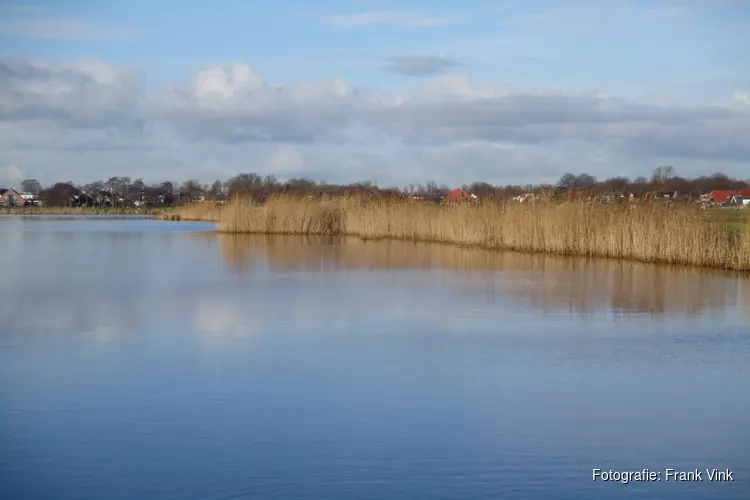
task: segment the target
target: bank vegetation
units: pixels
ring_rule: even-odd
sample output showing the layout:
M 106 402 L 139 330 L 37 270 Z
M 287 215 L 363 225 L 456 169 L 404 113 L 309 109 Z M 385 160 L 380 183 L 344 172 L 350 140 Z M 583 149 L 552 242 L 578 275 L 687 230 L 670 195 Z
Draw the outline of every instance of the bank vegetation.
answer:
M 217 220 L 221 232 L 238 233 L 355 236 L 366 240 L 387 238 L 542 253 L 623 259 L 678 265 L 688 265 L 750 271 L 750 219 L 744 216 L 731 224 L 711 211 L 701 210 L 690 204 L 628 204 L 594 205 L 583 202 L 539 203 L 522 204 L 510 202 L 455 205 L 441 205 L 400 200 L 355 198 L 321 199 L 275 196 L 260 203 L 249 198 L 238 198 L 224 206 L 198 204 L 183 208 L 173 215 L 174 220 Z

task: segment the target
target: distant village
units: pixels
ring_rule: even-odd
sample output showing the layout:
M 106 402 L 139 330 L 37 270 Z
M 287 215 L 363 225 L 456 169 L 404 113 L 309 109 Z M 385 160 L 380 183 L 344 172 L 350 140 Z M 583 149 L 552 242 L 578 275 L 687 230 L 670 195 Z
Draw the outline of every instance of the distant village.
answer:
M 250 196 L 260 200 L 276 194 L 298 195 L 308 198 L 330 198 L 342 196 L 361 196 L 396 198 L 418 202 L 450 204 L 477 203 L 485 201 L 510 201 L 521 203 L 561 200 L 581 200 L 592 203 L 672 203 L 679 202 L 698 203 L 701 207 L 744 208 L 750 207 L 750 182 L 734 179 L 720 173 L 692 179 L 676 176 L 672 167 L 657 167 L 650 178 L 640 177 L 633 180 L 622 177 L 615 177 L 600 181 L 587 174 L 565 174 L 555 185 L 497 186 L 482 182 L 451 188 L 433 183 L 403 188 L 381 188 L 370 182 L 341 185 L 319 183 L 306 179 L 291 179 L 282 183 L 271 175 L 263 177 L 253 173 L 239 174 L 224 182 L 218 180 L 210 185 L 202 184 L 195 180 L 189 180 L 182 183 L 166 182 L 148 185 L 139 179 L 133 181 L 128 177 L 116 177 L 79 186 L 69 182 L 60 183 L 44 188 L 34 179 L 26 179 L 17 187 L 0 187 L 0 207 L 7 209 L 19 207 L 104 207 L 141 209 L 166 207 L 187 203 L 223 203 L 236 196 Z

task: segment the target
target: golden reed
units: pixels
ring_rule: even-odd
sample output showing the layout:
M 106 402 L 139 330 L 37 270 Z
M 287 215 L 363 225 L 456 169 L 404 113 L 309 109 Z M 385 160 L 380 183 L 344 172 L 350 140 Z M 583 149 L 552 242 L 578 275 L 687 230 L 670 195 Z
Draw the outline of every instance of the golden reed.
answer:
M 212 203 L 193 203 L 178 206 L 178 207 L 164 210 L 159 214 L 159 218 L 163 220 L 180 221 L 219 222 L 224 208 L 224 206 Z
M 346 235 L 369 239 L 387 238 L 542 253 L 625 259 L 680 265 L 693 265 L 738 270 L 750 270 L 750 224 L 747 220 L 738 226 L 732 227 L 693 206 L 629 205 L 590 205 L 579 202 L 522 204 L 517 203 L 444 206 L 405 201 L 352 199 L 308 200 L 281 196 L 272 198 L 260 205 L 246 199 L 238 199 L 219 209 L 205 209 L 205 215 L 192 214 L 195 220 L 218 220 L 220 231 L 230 233 Z

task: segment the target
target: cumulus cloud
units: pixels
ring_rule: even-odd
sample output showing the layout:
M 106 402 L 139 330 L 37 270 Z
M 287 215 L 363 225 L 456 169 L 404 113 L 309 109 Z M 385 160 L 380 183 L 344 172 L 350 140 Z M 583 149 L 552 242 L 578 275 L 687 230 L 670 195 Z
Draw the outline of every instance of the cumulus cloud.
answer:
M 744 92 L 738 91 L 734 93 L 732 98 L 732 102 L 741 105 L 750 106 L 750 92 Z
M 453 59 L 439 56 L 394 56 L 387 59 L 383 69 L 388 72 L 402 75 L 419 77 L 430 76 L 443 72 L 453 67 L 459 66 L 462 64 Z
M 286 146 L 280 148 L 273 152 L 269 158 L 268 163 L 270 170 L 274 173 L 290 177 L 297 176 L 303 173 L 304 162 L 302 157 L 296 149 L 291 147 Z
M 25 121 L 39 119 L 50 120 L 71 128 L 99 128 L 123 126 L 131 127 L 138 126 L 137 116 L 139 101 L 142 95 L 141 78 L 136 72 L 106 64 L 96 59 L 84 60 L 72 64 L 20 58 L 0 60 L 0 121 Z
M 24 173 L 16 164 L 11 164 L 4 167 L 0 167 L 0 186 L 7 187 L 16 187 L 24 178 Z
M 212 172 L 258 171 L 298 176 L 301 172 L 331 181 L 375 180 L 399 184 L 430 179 L 453 183 L 481 179 L 496 182 L 533 182 L 552 179 L 569 170 L 588 170 L 595 175 L 646 175 L 654 165 L 672 160 L 684 175 L 720 170 L 741 176 L 740 166 L 750 160 L 750 109 L 746 92 L 739 91 L 722 102 L 681 106 L 631 101 L 600 92 L 558 89 L 521 88 L 473 81 L 466 75 L 451 74 L 430 78 L 411 88 L 398 91 L 385 91 L 353 86 L 339 79 L 281 84 L 270 82 L 246 63 L 207 68 L 187 82 L 153 88 L 144 87 L 141 73 L 95 61 L 68 63 L 15 59 L 0 61 L 0 159 L 9 158 L 35 173 L 50 161 L 49 170 L 70 169 L 87 170 L 86 177 L 97 176 L 97 167 L 74 154 L 88 151 L 91 163 L 135 165 L 155 180 L 178 174 L 204 179 L 206 161 L 213 162 Z

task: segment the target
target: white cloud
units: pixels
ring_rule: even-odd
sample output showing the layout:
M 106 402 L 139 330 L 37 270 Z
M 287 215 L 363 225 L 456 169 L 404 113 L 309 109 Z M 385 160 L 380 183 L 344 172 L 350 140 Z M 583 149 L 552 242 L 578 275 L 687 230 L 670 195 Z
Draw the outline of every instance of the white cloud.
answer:
M 17 188 L 19 183 L 24 179 L 24 173 L 16 164 L 11 164 L 4 167 L 0 167 L 0 186 L 4 187 L 8 187 Z
M 0 161 L 22 164 L 43 182 L 120 175 L 157 180 L 194 177 L 210 181 L 217 175 L 229 176 L 240 171 L 273 172 L 280 176 L 306 175 L 330 181 L 378 180 L 381 184 L 401 184 L 431 180 L 453 184 L 481 179 L 499 183 L 533 182 L 555 178 L 570 170 L 586 170 L 599 177 L 618 174 L 647 175 L 654 166 L 669 161 L 685 176 L 724 170 L 731 175 L 745 175 L 743 167 L 750 159 L 750 108 L 746 92 L 739 91 L 722 102 L 687 106 L 663 105 L 621 99 L 602 91 L 525 88 L 489 83 L 477 83 L 464 74 L 443 75 L 411 88 L 388 92 L 353 86 L 339 79 L 281 84 L 269 82 L 247 64 L 207 68 L 185 83 L 148 89 L 140 72 L 92 60 L 67 63 L 15 59 L 0 61 Z
M 194 98 L 199 102 L 210 101 L 213 99 L 220 100 L 226 100 L 236 97 L 237 93 L 242 90 L 251 91 L 256 91 L 263 87 L 263 82 L 262 77 L 252 70 L 248 65 L 236 64 L 229 71 L 219 68 L 213 68 L 199 72 L 195 81 L 193 93 Z
M 732 102 L 741 105 L 750 106 L 750 93 L 746 92 L 738 91 L 734 93 L 732 98 Z
M 298 176 L 303 172 L 304 164 L 303 159 L 299 152 L 293 147 L 285 146 L 278 149 L 272 153 L 267 162 L 270 171 L 275 174 L 290 177 Z
M 137 126 L 139 101 L 142 96 L 142 82 L 139 74 L 131 70 L 106 64 L 96 59 L 87 59 L 72 63 L 59 63 L 32 59 L 15 58 L 0 61 L 0 120 L 20 121 L 37 119 L 52 120 L 73 128 L 101 128 L 123 126 Z

